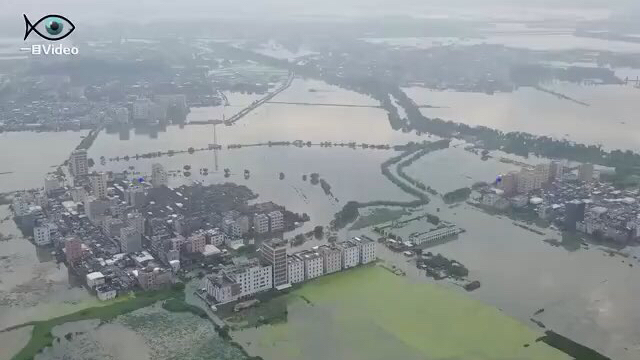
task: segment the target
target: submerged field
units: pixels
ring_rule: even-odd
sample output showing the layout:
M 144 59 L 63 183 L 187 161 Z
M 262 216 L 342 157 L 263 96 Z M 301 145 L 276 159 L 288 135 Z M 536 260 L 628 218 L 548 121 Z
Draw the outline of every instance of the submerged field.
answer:
M 232 335 L 253 355 L 259 355 L 267 359 L 386 359 L 463 359 L 467 360 L 534 359 L 548 360 L 569 359 L 567 355 L 535 339 L 543 335 L 505 315 L 498 310 L 484 305 L 452 290 L 431 284 L 413 284 L 406 278 L 397 276 L 378 266 L 371 266 L 320 278 L 291 293 L 289 299 L 287 322 L 236 332 Z

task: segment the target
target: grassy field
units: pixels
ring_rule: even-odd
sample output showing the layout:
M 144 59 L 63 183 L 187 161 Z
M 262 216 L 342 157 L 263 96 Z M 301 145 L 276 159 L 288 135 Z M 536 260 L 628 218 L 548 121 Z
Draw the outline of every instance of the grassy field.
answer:
M 249 349 L 249 353 L 258 353 L 266 359 L 347 359 L 351 360 L 392 359 L 419 360 L 434 359 L 495 360 L 543 360 L 570 359 L 567 355 L 541 342 L 535 342 L 542 334 L 505 315 L 496 309 L 482 304 L 450 289 L 430 284 L 414 284 L 377 266 L 373 266 L 340 273 L 312 281 L 289 295 L 288 323 L 245 330 L 238 334 L 238 340 Z
M 184 299 L 184 294 L 183 289 L 177 288 L 159 291 L 141 293 L 126 298 L 118 299 L 109 305 L 90 308 L 82 310 L 66 315 L 42 321 L 35 321 L 24 324 L 23 326 L 32 325 L 33 329 L 31 338 L 25 347 L 11 359 L 14 360 L 28 360 L 32 359 L 43 349 L 53 343 L 54 339 L 51 331 L 54 327 L 65 323 L 91 319 L 98 319 L 102 321 L 108 321 L 113 319 L 120 315 L 148 306 L 158 301 L 177 298 L 178 299 Z

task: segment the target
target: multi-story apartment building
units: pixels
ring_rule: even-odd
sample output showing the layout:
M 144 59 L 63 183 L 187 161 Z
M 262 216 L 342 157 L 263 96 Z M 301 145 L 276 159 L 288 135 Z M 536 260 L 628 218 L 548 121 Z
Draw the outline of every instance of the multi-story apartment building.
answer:
M 288 277 L 288 281 L 290 284 L 294 284 L 302 282 L 305 280 L 305 265 L 303 260 L 295 256 L 287 256 Z
M 216 229 L 211 229 L 206 231 L 205 233 L 208 243 L 213 244 L 211 245 L 217 246 L 222 245 L 224 242 L 224 233 L 218 228 L 214 228 Z
M 241 285 L 233 280 L 228 275 L 211 275 L 206 278 L 206 290 L 209 296 L 213 297 L 218 303 L 222 304 L 237 300 L 239 298 L 241 291 Z
M 324 275 L 323 261 L 323 257 L 318 253 L 314 251 L 303 251 L 296 254 L 295 255 L 304 262 L 305 279 L 308 280 Z
M 318 252 L 322 255 L 323 261 L 323 269 L 325 274 L 328 274 L 340 271 L 342 268 L 342 252 L 338 247 L 324 245 L 319 247 Z
M 358 245 L 350 241 L 344 241 L 336 244 L 337 248 L 341 250 L 341 263 L 342 269 L 346 269 L 357 266 L 360 263 L 359 256 L 360 258 Z
M 158 163 L 154 163 L 153 165 L 152 163 L 152 186 L 155 187 L 167 186 L 168 182 L 168 178 L 167 173 L 162 165 Z
M 125 227 L 120 230 L 120 243 L 121 251 L 125 253 L 130 253 L 142 251 L 142 243 L 141 234 L 137 232 L 135 228 L 131 227 Z
M 88 174 L 88 166 L 87 151 L 83 149 L 79 149 L 81 150 L 76 150 L 72 152 L 69 162 L 70 166 L 70 170 L 73 176 L 82 176 Z
M 258 214 L 254 216 L 253 223 L 254 232 L 258 234 L 262 234 L 270 232 L 269 231 L 269 217 L 265 214 Z
M 272 232 L 282 231 L 284 228 L 284 218 L 282 212 L 277 210 L 271 212 L 267 214 L 269 221 L 269 231 Z
M 287 244 L 286 240 L 278 239 L 274 239 L 266 241 L 261 244 L 260 251 L 260 257 L 263 263 L 271 265 L 273 268 L 272 272 L 273 276 L 272 282 L 274 287 L 279 287 L 288 283 L 287 268 Z
M 103 172 L 97 173 L 93 172 L 89 178 L 93 195 L 100 199 L 106 199 L 107 195 L 107 174 Z
M 224 270 L 224 273 L 231 279 L 240 285 L 240 291 L 239 298 L 244 297 L 273 288 L 272 279 L 272 265 L 260 265 L 258 261 L 255 260 Z
M 376 244 L 374 240 L 366 236 L 358 236 L 360 237 L 355 237 L 351 240 L 357 244 L 359 252 L 359 260 L 360 264 L 366 264 L 376 260 Z

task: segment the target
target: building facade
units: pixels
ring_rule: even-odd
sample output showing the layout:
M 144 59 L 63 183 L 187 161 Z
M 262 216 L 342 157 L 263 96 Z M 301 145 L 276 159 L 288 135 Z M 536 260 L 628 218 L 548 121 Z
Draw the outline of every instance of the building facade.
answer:
M 287 244 L 285 240 L 279 239 L 274 239 L 267 241 L 265 241 L 261 244 L 260 251 L 261 260 L 266 264 L 273 266 L 273 278 L 272 282 L 274 287 L 278 287 L 288 283 L 287 266 Z
M 271 232 L 275 232 L 282 231 L 284 228 L 284 218 L 282 212 L 277 210 L 271 212 L 267 214 L 269 221 L 269 231 Z
M 324 245 L 319 247 L 318 251 L 322 255 L 323 259 L 323 269 L 325 274 L 328 274 L 340 271 L 342 268 L 342 251 L 336 247 L 328 246 Z
M 254 215 L 253 224 L 254 232 L 258 234 L 262 234 L 270 232 L 269 231 L 269 218 L 267 215 L 263 214 L 259 214 L 255 216 Z
M 72 152 L 69 162 L 70 166 L 70 170 L 73 176 L 83 176 L 88 174 L 88 166 L 87 151 L 83 149 L 79 149 L 81 150 L 76 150 Z
M 357 266 L 359 263 L 359 250 L 357 244 L 349 241 L 343 241 L 345 242 L 338 243 L 337 246 L 341 251 L 341 261 L 342 269 L 346 269 Z
M 376 245 L 375 241 L 365 236 L 359 236 L 352 239 L 358 246 L 359 254 L 359 260 L 360 264 L 366 264 L 372 262 L 376 260 Z
M 297 257 L 293 256 L 288 256 L 287 260 L 288 270 L 288 281 L 290 284 L 294 284 L 302 282 L 305 280 L 305 268 L 304 261 Z

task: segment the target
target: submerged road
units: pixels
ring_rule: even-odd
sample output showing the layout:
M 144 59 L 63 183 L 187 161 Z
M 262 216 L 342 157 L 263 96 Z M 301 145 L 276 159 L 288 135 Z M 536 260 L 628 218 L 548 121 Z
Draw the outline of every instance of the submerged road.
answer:
M 273 92 L 270 93 L 261 99 L 254 102 L 250 105 L 234 115 L 225 121 L 225 125 L 232 125 L 246 115 L 258 107 L 266 103 L 280 93 L 286 89 L 290 86 L 295 76 L 291 70 L 290 72 L 287 81 L 281 86 Z

